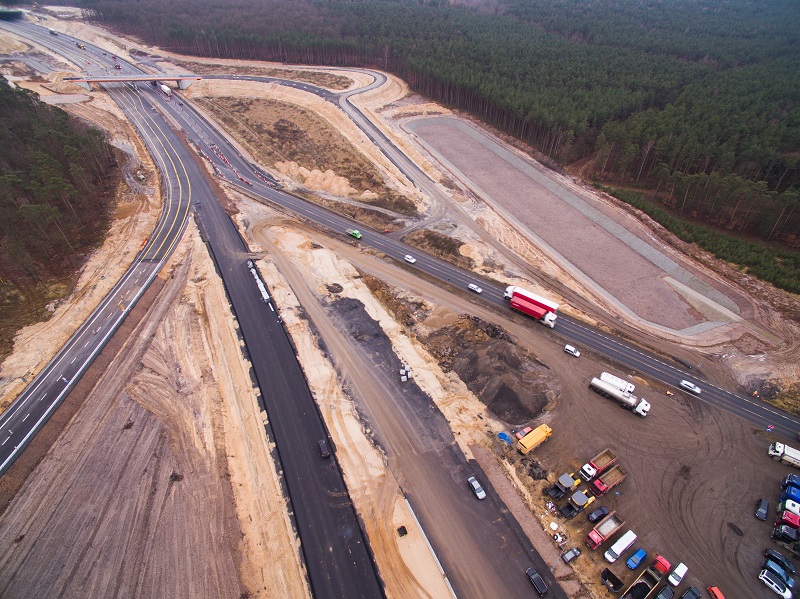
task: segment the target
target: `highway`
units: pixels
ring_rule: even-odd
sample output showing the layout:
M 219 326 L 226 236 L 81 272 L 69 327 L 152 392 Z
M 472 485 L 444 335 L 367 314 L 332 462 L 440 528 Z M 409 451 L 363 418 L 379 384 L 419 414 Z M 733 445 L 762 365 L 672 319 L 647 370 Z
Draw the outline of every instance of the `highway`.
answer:
M 121 83 L 108 85 L 107 90 L 135 125 L 148 146 L 169 189 L 176 185 L 181 192 L 182 220 L 167 244 L 157 230 L 151 243 L 143 252 L 140 261 L 154 270 L 147 281 L 125 277 L 140 296 L 178 239 L 185 225 L 190 203 L 197 213 L 199 226 L 213 256 L 240 327 L 261 393 L 261 401 L 269 416 L 269 431 L 275 442 L 311 588 L 316 597 L 384 597 L 383 589 L 341 473 L 335 460 L 321 458 L 317 443 L 328 436 L 289 339 L 264 286 L 257 281 L 248 265 L 248 250 L 237 229 L 216 198 L 208 181 L 175 131 L 155 108 L 178 103 L 146 85 L 135 87 Z M 65 379 L 63 387 L 57 387 L 60 401 L 68 392 L 68 385 L 88 367 L 92 358 L 84 359 L 80 371 L 58 368 L 77 346 L 95 356 L 114 330 L 103 330 L 103 337 L 93 337 L 91 319 L 30 388 L 36 390 Z M 57 51 L 72 61 L 85 59 L 103 69 L 113 68 L 110 57 L 89 44 L 75 57 L 76 40 L 64 35 L 52 36 L 40 27 L 24 24 L 3 24 L 9 29 Z M 18 400 L 8 412 L 22 414 L 29 403 Z M 120 60 L 121 71 L 142 74 L 136 67 Z M 112 294 L 104 302 L 113 312 L 119 294 Z M 51 407 L 42 418 L 43 423 L 58 404 L 50 401 Z M 166 209 L 162 221 L 175 222 Z M 28 441 L 37 431 L 31 427 L 25 434 Z M 119 307 L 122 314 L 131 306 L 127 304 Z M 27 418 L 20 416 L 23 427 Z
M 763 428 L 771 427 L 775 435 L 794 440 L 800 430 L 800 419 L 752 398 L 714 386 L 691 370 L 669 362 L 662 357 L 609 335 L 576 319 L 560 314 L 555 329 L 559 335 L 573 343 L 593 350 L 639 374 L 651 377 L 685 393 L 679 386 L 681 379 L 690 381 L 701 387 L 702 393 L 695 398 L 736 415 Z M 503 289 L 488 281 L 478 280 L 474 274 L 462 270 L 355 222 L 297 198 L 262 186 L 257 179 L 253 179 L 250 186 L 233 176 L 232 182 L 307 219 L 339 232 L 355 227 L 364 234 L 359 243 L 377 249 L 401 261 L 404 255 L 411 254 L 417 258 L 414 267 L 458 288 L 466 288 L 469 283 L 477 283 L 483 290 L 482 299 L 506 310 L 509 304 L 503 297 Z M 411 161 L 348 100 L 351 96 L 374 88 L 386 80 L 383 74 L 367 71 L 375 76 L 373 83 L 364 88 L 337 94 L 304 83 L 288 82 L 278 79 L 249 76 L 214 76 L 219 79 L 230 78 L 285 84 L 289 84 L 337 103 L 400 170 L 421 189 L 430 195 L 440 193 L 428 176 Z M 200 133 L 203 139 L 213 139 L 219 148 L 227 148 L 224 153 L 238 173 L 253 172 L 253 167 L 236 153 L 222 137 L 214 134 L 198 114 L 190 118 L 190 129 Z M 222 172 L 231 173 L 230 169 L 224 161 L 217 161 Z M 532 321 L 531 328 L 546 334 L 546 330 Z M 186 113 L 193 110 L 186 104 Z M 657 414 L 657 403 L 652 413 Z
M 357 532 L 342 519 L 345 512 L 352 512 L 352 506 L 341 507 L 326 485 L 331 483 L 326 477 L 334 475 L 324 468 L 338 470 L 332 461 L 322 461 L 314 453 L 316 440 L 325 436 L 324 428 L 306 425 L 319 417 L 308 390 L 295 386 L 294 377 L 302 377 L 290 348 L 279 347 L 285 334 L 269 301 L 265 302 L 253 283 L 253 277 L 246 265 L 247 251 L 229 219 L 222 211 L 189 154 L 157 111 L 147 108 L 151 102 L 167 115 L 169 123 L 180 128 L 234 185 L 342 235 L 345 228 L 358 227 L 364 235 L 358 243 L 375 248 L 398 260 L 406 254 L 413 254 L 418 260 L 412 267 L 464 291 L 469 283 L 478 283 L 484 290 L 479 299 L 495 305 L 501 310 L 509 310 L 501 287 L 482 280 L 443 261 L 413 249 L 393 239 L 277 189 L 266 173 L 258 170 L 241 157 L 220 133 L 187 103 L 168 99 L 155 89 L 134 89 L 120 84 L 120 91 L 108 88 L 114 97 L 138 107 L 134 113 L 142 122 L 136 125 L 146 139 L 153 138 L 169 144 L 170 152 L 156 153 L 162 173 L 170 173 L 167 155 L 174 157 L 173 174 L 164 175 L 166 181 L 185 181 L 185 202 L 189 202 L 190 180 L 195 189 L 191 199 L 199 215 L 244 334 L 260 386 L 270 391 L 264 398 L 283 465 L 315 594 L 332 589 L 325 584 L 345 584 L 340 580 L 330 580 L 329 571 L 342 573 L 338 566 L 314 557 L 314 535 L 324 539 L 326 526 L 333 522 L 333 534 L 349 538 Z M 576 320 L 561 315 L 554 331 L 583 349 L 590 348 L 641 374 L 645 374 L 676 388 L 681 379 L 691 380 L 703 389 L 700 399 L 762 426 L 773 425 L 775 433 L 792 439 L 800 428 L 800 420 L 736 394 L 715 387 L 655 355 L 607 335 Z M 378 131 L 342 96 L 325 92 L 342 107 L 401 170 L 418 186 L 427 187 L 434 184 Z M 496 592 L 517 592 L 527 583 L 518 566 L 536 558 L 524 540 L 514 540 L 511 553 L 506 546 L 498 555 L 487 545 L 487 556 L 495 555 L 507 565 L 498 569 Z M 341 508 L 342 512 L 331 515 L 316 528 L 305 521 L 300 505 L 305 502 L 311 505 L 321 497 L 328 498 L 331 509 Z M 83 370 L 58 369 L 67 346 L 53 362 L 48 379 L 56 385 L 51 392 L 66 395 L 69 385 Z M 514 524 L 502 523 L 491 511 L 482 516 L 502 530 Z M 462 583 L 456 578 L 453 585 L 467 596 L 472 583 L 466 580 Z M 321 490 L 315 491 L 309 478 L 326 478 Z M 533 334 L 552 334 L 547 329 L 531 321 Z M 18 435 L 23 435 L 26 418 L 13 423 Z M 115 304 L 116 294 L 107 300 L 122 313 L 130 304 Z M 140 73 L 134 66 L 123 63 L 123 72 Z M 312 91 L 313 86 L 292 82 L 292 86 Z M 154 250 L 145 262 L 152 265 L 158 256 Z M 276 375 L 285 374 L 286 383 L 276 383 Z M 345 551 L 359 551 L 360 540 Z M 90 350 L 91 340 L 81 337 L 78 346 L 83 341 Z M 320 596 L 363 596 L 358 594 L 317 595 Z M 437 550 L 447 546 L 441 542 L 433 542 Z M 13 409 L 20 414 L 26 411 L 14 404 Z M 150 246 L 146 250 L 165 245 L 167 241 Z M 518 572 L 516 580 L 506 572 Z M 350 574 L 361 578 L 365 571 Z M 322 554 L 326 547 L 322 541 L 319 548 Z M 457 459 L 450 465 L 464 464 Z M 184 174 L 176 172 L 178 163 Z M 64 384 L 59 391 L 58 380 Z M 137 285 L 130 279 L 133 290 Z M 259 80 L 264 78 L 239 77 Z M 517 538 L 512 529 L 511 538 Z
M 159 128 L 150 126 L 155 115 L 149 115 L 142 105 L 128 102 L 125 108 L 130 120 L 139 130 L 146 129 L 151 132 L 146 141 L 158 159 L 165 190 L 165 206 L 155 230 L 149 241 L 136 257 L 130 267 L 102 302 L 53 359 L 0 418 L 0 475 L 4 474 L 68 394 L 117 329 L 171 254 L 187 223 L 192 190 L 190 181 L 182 165 L 163 151 L 164 137 L 158 135 Z M 77 55 L 77 48 L 62 41 L 63 51 Z

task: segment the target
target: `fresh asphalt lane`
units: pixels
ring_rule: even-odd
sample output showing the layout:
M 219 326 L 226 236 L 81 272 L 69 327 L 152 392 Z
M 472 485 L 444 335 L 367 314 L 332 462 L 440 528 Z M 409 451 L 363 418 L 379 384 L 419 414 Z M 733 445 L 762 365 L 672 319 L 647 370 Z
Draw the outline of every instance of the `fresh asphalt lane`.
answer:
M 98 307 L 51 361 L 9 408 L 0 417 L 0 475 L 5 473 L 65 398 L 111 337 L 161 268 L 183 232 L 188 218 L 191 185 L 179 163 L 172 160 L 160 159 L 165 185 L 165 207 L 150 240 L 142 249 L 129 268 Z M 142 113 L 134 107 L 129 113 L 130 120 L 139 126 L 142 120 Z M 154 139 L 150 142 L 151 150 L 156 151 L 163 140 Z
M 225 159 L 207 149 L 208 156 L 233 184 L 292 211 L 298 215 L 343 234 L 349 228 L 358 228 L 363 235 L 358 243 L 377 249 L 400 261 L 407 253 L 418 260 L 411 266 L 461 289 L 466 289 L 471 282 L 484 289 L 481 298 L 507 310 L 507 302 L 503 296 L 503 289 L 478 279 L 474 274 L 457 268 L 448 263 L 421 252 L 387 236 L 304 200 L 277 190 L 252 175 L 254 168 L 198 113 L 187 102 L 182 106 L 173 103 L 170 108 L 174 117 L 188 133 L 207 145 L 213 142 Z M 773 433 L 793 440 L 800 429 L 800 420 L 790 415 L 744 396 L 716 387 L 689 371 L 668 363 L 658 356 L 609 336 L 599 330 L 561 314 L 558 318 L 555 330 L 566 339 L 598 352 L 635 371 L 677 388 L 681 380 L 689 380 L 701 387 L 700 400 L 737 415 L 759 426 L 772 428 Z M 237 178 L 232 169 L 241 174 L 249 183 Z M 540 326 L 532 321 L 531 328 Z M 657 414 L 657 403 L 652 411 Z
M 240 325 L 269 417 L 291 503 L 312 590 L 316 597 L 383 597 L 383 591 L 336 460 L 321 458 L 317 443 L 327 435 L 287 335 L 269 298 L 263 296 L 247 264 L 247 248 L 230 219 L 217 201 L 207 180 L 175 133 L 148 103 L 167 101 L 161 96 L 120 83 L 118 88 L 109 86 L 109 92 L 135 124 L 154 156 L 166 181 L 192 181 L 191 198 Z M 154 248 L 167 245 L 156 238 L 142 253 L 143 263 L 154 268 L 152 276 L 158 271 Z M 63 399 L 70 381 L 83 372 L 55 368 L 53 377 L 63 377 L 64 387 L 55 389 Z M 70 351 L 66 347 L 52 363 L 57 366 L 63 363 Z M 87 52 L 101 62 L 102 51 L 87 44 Z M 51 37 L 43 37 L 39 42 L 53 48 Z M 118 293 L 106 299 L 116 304 Z M 171 172 L 168 165 L 181 165 Z M 92 337 L 83 347 L 92 346 Z M 88 323 L 82 329 L 91 330 Z
M 686 393 L 678 386 L 681 379 L 693 382 L 702 389 L 698 399 L 738 416 L 785 438 L 795 440 L 800 429 L 800 420 L 784 412 L 747 397 L 712 385 L 694 373 L 664 361 L 661 357 L 608 336 L 599 330 L 561 314 L 554 329 L 567 339 L 596 351 L 641 374 L 645 374 Z M 361 243 L 380 250 L 397 259 L 402 259 L 405 254 L 410 254 L 417 258 L 416 268 L 460 288 L 474 282 L 483 289 L 483 298 L 499 306 L 508 307 L 501 288 L 480 281 L 472 274 L 455 268 L 392 239 L 318 207 L 304 208 L 306 202 L 281 193 L 263 189 L 255 179 L 250 186 L 250 190 L 303 216 L 338 231 L 343 231 L 348 228 L 357 228 L 364 234 Z M 400 170 L 418 186 L 428 189 L 430 180 L 379 130 L 348 100 L 350 96 L 378 87 L 386 79 L 382 74 L 368 71 L 376 79 L 363 89 L 336 94 L 303 83 L 301 88 L 337 103 Z M 230 163 L 243 173 L 251 172 L 254 168 L 232 149 Z M 197 115 L 197 121 L 209 136 L 213 128 Z M 219 136 L 214 136 L 221 148 L 230 146 Z M 247 76 L 237 78 L 260 81 L 265 78 Z M 270 81 L 285 85 L 287 81 L 271 79 Z M 246 186 L 234 178 L 233 184 Z M 656 403 L 651 414 L 658 411 Z

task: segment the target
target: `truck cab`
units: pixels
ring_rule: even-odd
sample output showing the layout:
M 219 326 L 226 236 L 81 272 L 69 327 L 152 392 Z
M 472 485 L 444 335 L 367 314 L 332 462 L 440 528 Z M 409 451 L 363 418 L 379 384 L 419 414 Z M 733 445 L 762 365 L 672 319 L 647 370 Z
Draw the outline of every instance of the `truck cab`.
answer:
M 776 526 L 786 525 L 794 529 L 800 529 L 800 516 L 789 511 L 785 511 L 779 513 L 777 518 L 774 524 Z

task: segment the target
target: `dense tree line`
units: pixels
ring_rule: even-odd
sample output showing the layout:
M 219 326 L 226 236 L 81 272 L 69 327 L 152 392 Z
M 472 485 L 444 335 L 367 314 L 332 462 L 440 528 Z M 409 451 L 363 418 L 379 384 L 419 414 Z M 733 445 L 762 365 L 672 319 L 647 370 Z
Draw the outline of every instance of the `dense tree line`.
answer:
M 108 226 L 109 214 L 108 186 L 118 180 L 115 155 L 101 133 L 69 118 L 63 110 L 41 103 L 33 92 L 12 88 L 0 77 L 0 227 L 0 274 L 3 290 L 32 288 L 52 280 L 66 280 L 79 264 L 87 249 L 101 240 Z
M 96 20 L 170 50 L 204 55 L 337 65 L 374 66 L 397 73 L 416 90 L 443 103 L 466 110 L 529 143 L 550 156 L 567 163 L 597 152 L 596 175 L 602 179 L 656 190 L 659 198 L 698 218 L 795 245 L 800 243 L 800 214 L 794 208 L 793 190 L 800 184 L 800 75 L 799 6 L 795 0 L 624 0 L 470 0 L 461 4 L 432 0 L 192 0 L 82 0 Z M 762 187 L 752 203 L 744 196 Z

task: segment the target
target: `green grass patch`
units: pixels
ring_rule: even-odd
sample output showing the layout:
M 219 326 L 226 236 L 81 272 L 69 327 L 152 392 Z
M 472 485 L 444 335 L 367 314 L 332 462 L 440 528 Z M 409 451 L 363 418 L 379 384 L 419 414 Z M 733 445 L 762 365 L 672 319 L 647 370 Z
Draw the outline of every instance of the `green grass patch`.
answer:
M 800 253 L 776 249 L 729 235 L 707 226 L 693 223 L 680 219 L 661 207 L 645 200 L 639 192 L 608 187 L 595 183 L 595 187 L 631 205 L 645 213 L 685 242 L 692 243 L 710 252 L 716 257 L 740 266 L 746 272 L 789 292 L 800 293 Z

